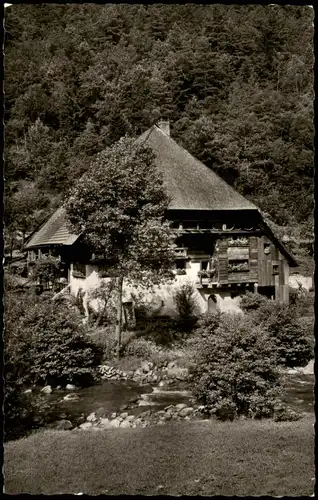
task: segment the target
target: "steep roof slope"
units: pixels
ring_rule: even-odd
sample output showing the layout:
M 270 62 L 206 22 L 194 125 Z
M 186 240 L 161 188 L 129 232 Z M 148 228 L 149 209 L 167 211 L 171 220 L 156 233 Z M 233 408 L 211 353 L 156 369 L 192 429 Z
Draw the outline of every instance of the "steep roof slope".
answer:
M 25 245 L 25 249 L 29 249 L 35 247 L 39 247 L 49 245 L 71 245 L 78 239 L 78 235 L 75 235 L 71 233 L 67 225 L 65 217 L 65 211 L 63 207 L 59 207 L 53 214 L 38 230 L 31 235 Z
M 143 142 L 151 147 L 156 155 L 156 162 L 157 168 L 163 172 L 165 185 L 168 193 L 172 199 L 168 209 L 175 210 L 258 210 L 256 206 L 242 196 L 208 167 L 194 157 L 157 126 L 155 124 L 137 139 L 138 142 Z

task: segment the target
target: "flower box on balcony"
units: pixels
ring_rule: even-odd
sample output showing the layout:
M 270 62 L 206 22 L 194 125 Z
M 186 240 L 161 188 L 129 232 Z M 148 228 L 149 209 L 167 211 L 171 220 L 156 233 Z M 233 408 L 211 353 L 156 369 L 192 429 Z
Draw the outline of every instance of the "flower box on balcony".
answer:
M 244 237 L 240 238 L 235 238 L 237 239 L 229 238 L 228 241 L 228 246 L 231 247 L 248 247 L 249 245 L 249 239 Z
M 249 271 L 249 266 L 248 261 L 231 261 L 233 262 L 229 262 L 228 268 L 228 272 L 232 273 L 233 272 L 245 272 Z

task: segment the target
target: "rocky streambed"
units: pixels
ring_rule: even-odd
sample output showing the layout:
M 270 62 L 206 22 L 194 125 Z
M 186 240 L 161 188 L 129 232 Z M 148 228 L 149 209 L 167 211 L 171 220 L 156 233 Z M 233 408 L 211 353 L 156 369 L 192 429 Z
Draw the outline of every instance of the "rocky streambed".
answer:
M 161 425 L 171 420 L 179 420 L 200 419 L 209 417 L 203 406 L 199 406 L 193 399 L 188 383 L 189 375 L 186 370 L 172 363 L 160 368 L 156 367 L 149 363 L 144 362 L 142 367 L 132 372 L 125 372 L 110 366 L 102 365 L 99 369 L 101 382 L 91 387 L 79 388 L 69 385 L 64 389 L 60 388 L 54 389 L 47 387 L 42 389 L 46 402 L 50 407 L 49 417 L 42 426 L 62 430 L 99 430 L 120 427 L 124 428 L 145 427 L 151 425 Z M 284 401 L 295 410 L 301 413 L 310 413 L 314 412 L 313 399 L 314 375 L 297 372 L 287 374 L 286 394 Z

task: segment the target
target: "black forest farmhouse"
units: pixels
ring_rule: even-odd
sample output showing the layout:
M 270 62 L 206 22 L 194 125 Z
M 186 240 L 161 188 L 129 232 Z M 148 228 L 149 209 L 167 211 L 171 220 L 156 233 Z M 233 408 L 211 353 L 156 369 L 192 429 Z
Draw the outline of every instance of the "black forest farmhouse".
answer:
M 171 200 L 167 214 L 167 218 L 172 221 L 173 227 L 180 230 L 180 236 L 176 240 L 178 256 L 175 263 L 176 283 L 158 288 L 155 301 L 159 301 L 161 314 L 174 314 L 174 307 L 172 297 L 173 290 L 186 280 L 191 280 L 196 290 L 197 302 L 201 311 L 235 311 L 239 309 L 240 296 L 247 290 L 258 292 L 288 304 L 289 286 L 289 267 L 298 265 L 283 245 L 274 235 L 256 206 L 242 196 L 210 169 L 179 145 L 170 137 L 169 122 L 161 121 L 158 125 L 154 125 L 136 140 L 144 142 L 152 148 L 156 156 L 157 167 L 163 172 L 165 185 Z M 65 276 L 68 280 L 71 293 L 76 295 L 79 289 L 87 291 L 97 286 L 101 278 L 107 277 L 107 262 L 98 262 L 83 244 L 80 235 L 70 234 L 66 223 L 64 209 L 60 207 L 37 231 L 30 236 L 25 246 L 29 262 L 47 254 L 58 255 L 64 264 Z M 149 301 L 154 299 L 154 295 L 149 296 Z

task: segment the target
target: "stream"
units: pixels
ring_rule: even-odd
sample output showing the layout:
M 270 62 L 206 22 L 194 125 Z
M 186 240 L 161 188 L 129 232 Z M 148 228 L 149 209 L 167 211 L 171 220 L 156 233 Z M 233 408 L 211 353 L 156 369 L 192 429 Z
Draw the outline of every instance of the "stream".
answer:
M 150 385 L 141 386 L 131 381 L 103 381 L 96 385 L 84 388 L 79 388 L 74 391 L 55 390 L 50 394 L 40 396 L 45 399 L 49 409 L 46 420 L 46 426 L 55 421 L 63 419 L 70 420 L 74 427 L 84 422 L 90 413 L 95 412 L 108 416 L 113 412 L 129 410 L 129 414 L 138 415 L 146 410 L 150 409 L 158 411 L 163 409 L 167 406 L 182 403 L 192 406 L 193 402 L 191 393 L 188 389 L 186 382 L 178 381 L 171 385 L 158 386 L 154 387 Z M 285 395 L 282 400 L 299 413 L 314 413 L 314 375 L 302 374 L 288 375 Z M 62 398 L 67 394 L 76 394 L 79 398 L 74 401 L 67 401 Z M 36 391 L 33 397 L 37 395 Z

